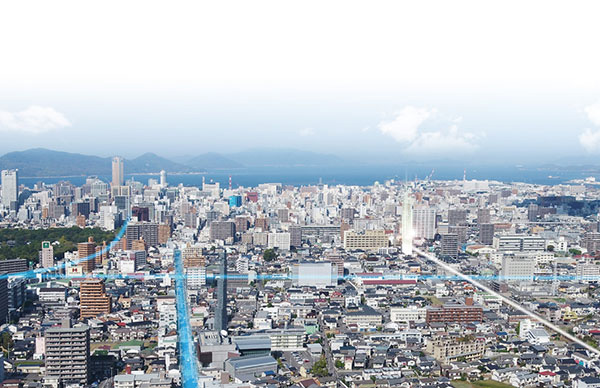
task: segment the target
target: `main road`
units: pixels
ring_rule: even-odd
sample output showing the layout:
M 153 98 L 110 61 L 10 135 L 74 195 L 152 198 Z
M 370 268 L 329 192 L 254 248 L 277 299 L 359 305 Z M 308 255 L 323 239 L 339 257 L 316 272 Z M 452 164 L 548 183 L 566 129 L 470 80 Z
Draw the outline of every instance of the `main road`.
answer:
M 174 252 L 175 272 L 175 282 L 176 300 L 177 316 L 179 351 L 179 367 L 181 372 L 182 388 L 197 388 L 199 378 L 197 357 L 190 324 L 188 300 L 187 296 L 185 279 L 182 260 L 180 251 L 177 248 Z

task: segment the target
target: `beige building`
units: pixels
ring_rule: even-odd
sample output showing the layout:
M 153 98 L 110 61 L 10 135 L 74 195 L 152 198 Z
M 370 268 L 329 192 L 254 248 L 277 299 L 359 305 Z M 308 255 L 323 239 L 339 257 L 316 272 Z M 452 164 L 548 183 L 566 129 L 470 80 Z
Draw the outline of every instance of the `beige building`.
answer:
M 384 230 L 367 230 L 361 233 L 358 233 L 352 230 L 348 230 L 344 232 L 344 250 L 359 250 L 374 251 L 389 246 L 389 238 Z
M 426 346 L 426 351 L 434 357 L 438 361 L 442 363 L 447 363 L 459 360 L 464 360 L 466 361 L 478 359 L 483 357 L 485 349 L 484 341 L 478 340 L 472 337 L 466 336 L 467 337 L 453 338 L 440 338 L 429 341 Z

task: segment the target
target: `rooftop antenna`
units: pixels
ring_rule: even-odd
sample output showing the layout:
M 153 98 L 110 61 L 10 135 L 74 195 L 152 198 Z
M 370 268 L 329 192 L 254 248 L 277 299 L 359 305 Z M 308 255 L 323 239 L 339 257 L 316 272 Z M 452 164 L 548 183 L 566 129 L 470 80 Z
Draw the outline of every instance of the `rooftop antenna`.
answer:
M 232 188 L 232 178 L 230 174 L 229 176 L 229 190 L 233 189 Z
M 463 177 L 463 181 L 466 181 L 466 167 L 464 170 Z

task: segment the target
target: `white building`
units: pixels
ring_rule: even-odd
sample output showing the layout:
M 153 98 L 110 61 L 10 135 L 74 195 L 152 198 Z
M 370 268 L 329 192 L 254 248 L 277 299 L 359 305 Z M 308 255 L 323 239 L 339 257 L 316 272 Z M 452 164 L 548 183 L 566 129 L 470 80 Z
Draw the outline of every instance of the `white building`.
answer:
M 433 239 L 435 235 L 436 229 L 436 210 L 428 207 L 420 207 L 413 209 L 412 217 L 414 238 L 420 238 Z
M 291 236 L 289 232 L 273 232 L 268 234 L 268 248 L 277 248 L 281 250 L 290 250 L 290 246 Z
M 18 189 L 19 185 L 18 180 L 18 170 L 2 170 L 1 175 L 1 180 L 2 188 L 1 192 L 2 196 L 2 203 L 5 208 L 9 209 L 12 202 L 18 202 Z

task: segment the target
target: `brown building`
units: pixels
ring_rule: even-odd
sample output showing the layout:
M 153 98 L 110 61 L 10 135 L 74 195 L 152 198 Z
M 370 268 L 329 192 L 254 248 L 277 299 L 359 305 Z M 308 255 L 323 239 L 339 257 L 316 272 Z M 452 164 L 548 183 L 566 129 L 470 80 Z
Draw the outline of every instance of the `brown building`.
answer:
M 147 251 L 147 245 L 142 237 L 139 239 L 131 242 L 131 250 L 136 251 Z
M 106 260 L 108 260 L 109 254 L 109 250 L 105 241 L 104 241 L 102 245 L 96 247 L 95 267 L 99 267 L 103 265 Z
M 79 260 L 84 260 L 79 263 L 82 267 L 84 273 L 91 273 L 95 268 L 95 259 L 93 256 L 96 252 L 96 245 L 94 242 L 93 237 L 90 236 L 88 239 L 88 242 L 80 243 L 78 245 L 78 254 Z
M 268 231 L 269 229 L 269 222 L 268 218 L 264 217 L 260 217 L 262 218 L 256 218 L 255 223 L 255 227 L 256 229 L 260 229 L 263 231 Z
M 206 259 L 204 257 L 200 256 L 189 256 L 185 258 L 184 259 L 183 264 L 185 269 L 190 268 L 204 267 Z
M 166 224 L 159 224 L 158 229 L 158 243 L 162 245 L 167 243 L 169 239 L 171 236 L 171 229 L 170 225 Z
M 106 295 L 104 281 L 101 279 L 86 279 L 80 283 L 80 318 L 91 318 L 103 314 L 107 314 L 111 312 L 111 300 L 110 296 Z
M 442 323 L 462 323 L 481 322 L 483 319 L 483 308 L 476 306 L 472 306 L 460 304 L 446 304 L 440 307 L 428 308 L 426 314 L 426 322 L 431 323 L 435 322 Z

